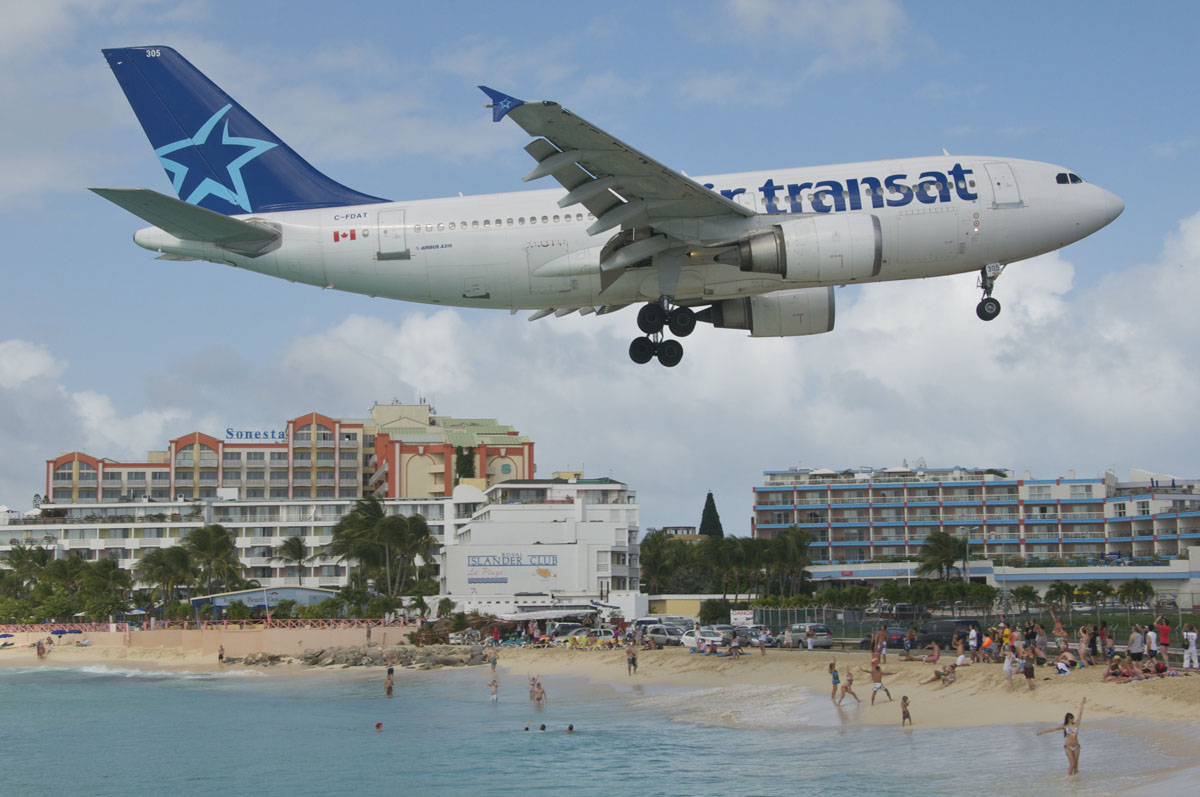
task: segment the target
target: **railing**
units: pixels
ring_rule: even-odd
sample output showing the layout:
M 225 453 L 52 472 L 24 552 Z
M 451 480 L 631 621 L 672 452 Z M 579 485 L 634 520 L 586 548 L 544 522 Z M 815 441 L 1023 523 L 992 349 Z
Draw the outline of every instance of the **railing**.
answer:
M 110 623 L 41 623 L 39 624 L 14 624 L 0 625 L 0 632 L 9 633 L 18 633 L 27 632 L 48 634 L 54 630 L 68 631 L 93 632 L 110 631 Z M 125 631 L 128 627 L 128 623 L 115 623 L 116 631 Z

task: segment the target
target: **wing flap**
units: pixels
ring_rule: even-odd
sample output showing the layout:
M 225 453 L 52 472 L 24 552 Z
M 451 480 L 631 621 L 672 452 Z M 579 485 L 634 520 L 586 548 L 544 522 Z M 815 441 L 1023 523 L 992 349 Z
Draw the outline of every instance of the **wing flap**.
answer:
M 170 197 L 148 189 L 130 188 L 91 188 L 93 192 L 175 237 L 184 240 L 207 242 L 240 252 L 261 252 L 280 241 L 280 232 L 263 224 L 241 220 Z

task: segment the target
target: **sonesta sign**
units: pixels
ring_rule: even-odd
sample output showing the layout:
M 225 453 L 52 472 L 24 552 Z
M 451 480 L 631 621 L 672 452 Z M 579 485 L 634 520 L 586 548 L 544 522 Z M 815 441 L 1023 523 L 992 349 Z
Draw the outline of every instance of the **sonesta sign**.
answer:
M 287 439 L 285 430 L 242 430 L 229 427 L 225 431 L 225 440 L 248 441 L 284 441 Z

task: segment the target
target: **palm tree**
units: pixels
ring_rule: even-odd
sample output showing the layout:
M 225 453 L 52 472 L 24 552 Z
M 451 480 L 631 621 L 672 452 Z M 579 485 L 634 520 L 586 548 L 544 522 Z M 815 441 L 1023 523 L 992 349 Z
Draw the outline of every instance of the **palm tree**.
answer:
M 1047 602 L 1064 606 L 1071 601 L 1075 594 L 1075 588 L 1072 584 L 1059 580 L 1055 580 L 1046 591 L 1044 597 Z
M 1040 596 L 1036 588 L 1028 585 L 1023 585 L 1013 589 L 1011 593 L 1013 600 L 1024 607 L 1024 611 L 1028 614 L 1029 606 L 1039 600 Z
M 105 599 L 111 596 L 123 601 L 126 594 L 132 590 L 133 580 L 131 572 L 122 567 L 119 560 L 112 558 L 104 558 L 88 564 L 81 572 L 80 585 L 83 591 L 94 599 Z
M 138 562 L 136 571 L 144 582 L 155 586 L 152 594 L 163 604 L 164 620 L 167 607 L 174 599 L 176 591 L 181 587 L 188 587 L 195 581 L 197 569 L 193 562 L 191 553 L 184 546 L 172 546 L 165 548 L 158 548 L 147 551 Z
M 1154 594 L 1154 587 L 1146 579 L 1131 579 L 1120 586 L 1117 591 L 1118 599 L 1127 606 L 1135 604 L 1146 604 Z
M 660 593 L 662 585 L 674 570 L 670 566 L 670 546 L 673 541 L 666 533 L 659 529 L 651 529 L 642 540 L 639 547 L 639 559 L 641 571 L 641 581 L 644 591 L 654 595 Z
M 198 565 L 207 591 L 212 594 L 214 581 L 228 588 L 237 585 L 244 570 L 237 552 L 234 536 L 220 524 L 208 524 L 190 532 L 183 543 Z
M 327 549 L 328 555 L 337 557 L 341 561 L 354 560 L 360 568 L 378 566 L 382 561 L 389 590 L 391 583 L 391 544 L 398 535 L 398 522 L 390 522 L 384 506 L 378 497 L 372 494 L 357 501 L 352 509 L 332 529 L 333 538 Z
M 297 567 L 298 583 L 302 587 L 303 579 L 303 565 L 315 559 L 317 554 L 309 554 L 308 550 L 303 537 L 297 535 L 286 538 L 274 551 L 274 555 L 270 557 L 270 561 L 276 561 Z
M 921 552 L 921 563 L 917 570 L 918 575 L 937 573 L 939 578 L 943 580 L 948 579 L 951 573 L 959 570 L 958 563 L 966 558 L 967 550 L 967 541 L 954 535 L 940 531 L 934 531 L 925 540 Z
M 9 550 L 3 554 L 3 559 L 6 566 L 13 571 L 25 595 L 37 583 L 46 565 L 54 559 L 53 550 L 40 546 L 26 546 L 18 543 L 13 545 Z

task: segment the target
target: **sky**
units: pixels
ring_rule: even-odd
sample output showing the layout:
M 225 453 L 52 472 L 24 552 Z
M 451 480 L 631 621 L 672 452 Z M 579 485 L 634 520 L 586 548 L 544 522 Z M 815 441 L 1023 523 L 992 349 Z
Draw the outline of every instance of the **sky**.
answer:
M 132 461 L 190 431 L 276 427 L 303 412 L 363 418 L 372 404 L 428 398 L 443 416 L 495 417 L 535 440 L 539 476 L 575 469 L 624 481 L 638 492 L 642 526 L 698 525 L 707 490 L 713 491 L 727 534 L 749 534 L 753 489 L 767 469 L 898 465 L 924 458 L 930 467 L 998 467 L 1048 477 L 1139 469 L 1197 477 L 1197 300 L 1200 293 L 1199 111 L 1182 78 L 1193 74 L 1198 8 L 1192 4 L 1047 3 L 903 3 L 886 0 L 566 3 L 168 2 L 156 0 L 45 0 L 8 7 L 0 35 L 0 286 L 0 503 L 23 509 L 44 489 L 44 461 L 68 450 Z M 769 340 L 699 325 L 678 368 L 633 365 L 626 354 L 635 312 L 533 321 L 506 312 L 440 308 L 319 290 L 209 263 L 157 261 L 130 239 L 143 222 L 85 190 L 92 186 L 171 187 L 99 51 L 103 47 L 158 44 L 175 48 L 332 179 L 369 194 L 404 200 L 522 190 L 528 137 L 513 123 L 492 124 L 479 83 L 528 99 L 552 99 L 667 165 L 696 175 L 937 154 L 1013 156 L 1061 164 L 1124 198 L 1126 212 L 1107 229 L 1057 252 L 1010 266 L 996 286 L 1005 311 L 991 324 L 977 321 L 975 274 L 838 289 L 837 328 L 827 335 Z

